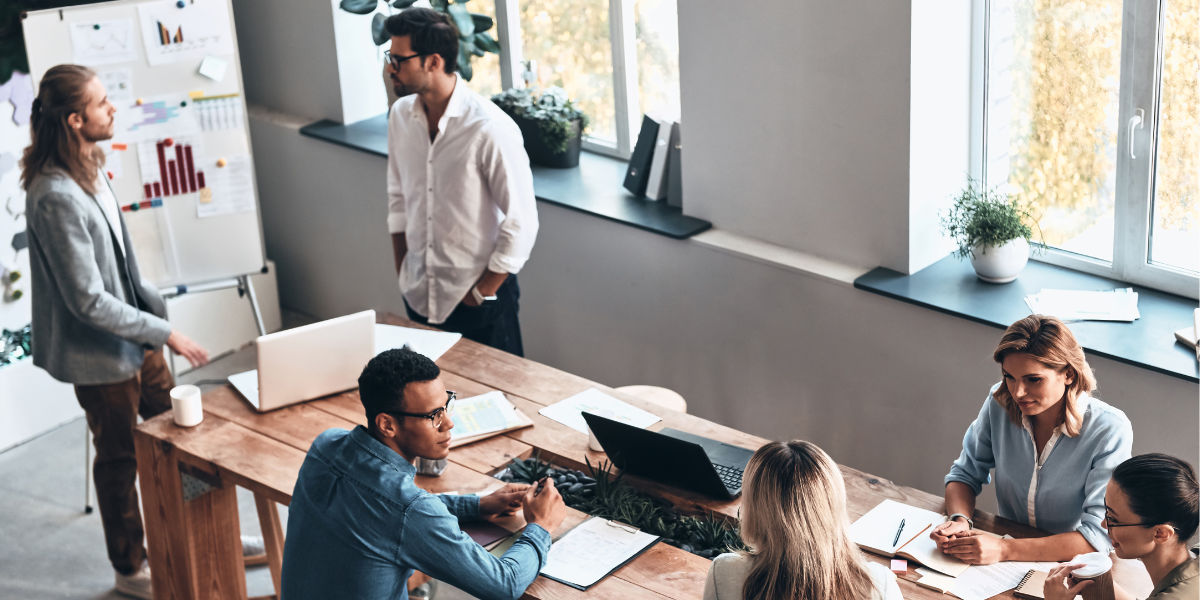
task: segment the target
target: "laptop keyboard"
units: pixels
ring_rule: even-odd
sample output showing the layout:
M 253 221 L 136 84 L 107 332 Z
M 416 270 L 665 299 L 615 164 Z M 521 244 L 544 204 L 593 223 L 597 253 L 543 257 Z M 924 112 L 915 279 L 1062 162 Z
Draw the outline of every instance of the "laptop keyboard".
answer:
M 743 471 L 732 467 L 718 464 L 712 464 L 724 484 L 731 490 L 739 490 L 742 486 L 742 481 Z

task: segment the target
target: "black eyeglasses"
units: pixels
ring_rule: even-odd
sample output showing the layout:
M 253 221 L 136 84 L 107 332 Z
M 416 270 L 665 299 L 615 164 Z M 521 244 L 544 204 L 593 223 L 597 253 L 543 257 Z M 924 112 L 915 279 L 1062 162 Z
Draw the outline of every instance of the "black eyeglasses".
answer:
M 419 53 L 408 56 L 400 56 L 390 53 L 390 51 L 384 51 L 384 57 L 393 67 L 397 72 L 401 67 L 401 65 L 404 61 L 424 55 Z
M 440 429 L 443 422 L 443 417 L 453 413 L 453 404 L 457 397 L 457 393 L 453 391 L 447 391 L 448 399 L 446 405 L 435 410 L 429 413 L 412 413 L 393 411 L 383 411 L 390 415 L 397 416 L 420 418 L 426 419 L 430 421 L 435 429 Z
M 1144 523 L 1116 524 L 1112 523 L 1110 517 L 1106 515 L 1103 520 L 1104 527 L 1109 530 L 1121 527 L 1145 527 L 1143 528 L 1155 527 L 1161 525 L 1166 525 L 1170 527 L 1174 530 L 1178 531 L 1178 528 L 1175 527 L 1166 523 Z

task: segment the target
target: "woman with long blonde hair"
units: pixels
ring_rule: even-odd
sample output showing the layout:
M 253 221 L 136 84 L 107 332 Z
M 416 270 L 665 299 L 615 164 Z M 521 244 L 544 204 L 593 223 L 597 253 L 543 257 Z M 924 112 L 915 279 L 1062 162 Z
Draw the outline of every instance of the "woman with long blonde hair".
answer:
M 845 486 L 837 465 L 818 446 L 805 441 L 795 440 L 787 443 L 773 441 L 759 449 L 750 460 L 744 475 L 741 534 L 750 551 L 718 556 L 708 571 L 703 600 L 898 600 L 902 597 L 894 574 L 880 564 L 869 563 L 849 537 Z
M 1105 488 L 1115 467 L 1131 457 L 1132 427 L 1123 412 L 1091 396 L 1097 384 L 1080 344 L 1060 319 L 1051 316 L 1033 315 L 1015 322 L 1007 329 L 992 357 L 1000 366 L 1002 381 L 992 386 L 978 416 L 965 433 L 962 452 L 945 479 L 946 511 L 952 518 L 930 534 L 944 552 L 974 564 L 989 564 L 1002 561 L 1065 561 L 1076 555 L 1096 551 L 1108 554 L 1113 548 L 1103 526 Z M 974 531 L 971 518 L 981 487 L 992 481 L 993 468 L 1000 516 L 1049 531 L 1056 535 L 1035 539 L 1001 539 Z

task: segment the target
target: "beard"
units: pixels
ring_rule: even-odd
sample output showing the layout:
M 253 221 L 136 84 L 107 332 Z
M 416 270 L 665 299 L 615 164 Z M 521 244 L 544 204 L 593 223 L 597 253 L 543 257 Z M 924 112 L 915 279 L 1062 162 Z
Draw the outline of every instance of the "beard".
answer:
M 428 85 L 412 84 L 407 84 L 403 83 L 393 76 L 391 79 L 392 80 L 393 90 L 397 98 L 401 98 L 424 91 Z
M 110 117 L 106 123 L 102 124 L 95 120 L 86 121 L 84 126 L 80 131 L 81 136 L 88 142 L 97 142 L 109 140 L 113 137 L 115 119 Z

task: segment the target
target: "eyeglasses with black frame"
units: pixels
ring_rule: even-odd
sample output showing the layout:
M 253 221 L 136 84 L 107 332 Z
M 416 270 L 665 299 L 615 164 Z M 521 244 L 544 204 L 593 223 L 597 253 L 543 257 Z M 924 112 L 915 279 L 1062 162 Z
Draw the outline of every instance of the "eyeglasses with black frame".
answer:
M 1131 523 L 1125 524 L 1112 522 L 1112 519 L 1107 513 L 1102 522 L 1106 530 L 1123 527 L 1141 527 L 1146 528 L 1155 527 L 1161 525 L 1167 525 L 1177 532 L 1179 529 L 1167 523 Z
M 426 55 L 418 53 L 408 56 L 403 56 L 395 55 L 385 50 L 384 55 L 385 60 L 393 66 L 394 70 L 399 71 L 403 62 L 413 58 Z
M 457 392 L 447 390 L 448 399 L 446 405 L 428 413 L 411 413 L 395 411 L 382 411 L 393 416 L 421 418 L 429 420 L 435 429 L 440 429 L 443 422 L 443 417 L 453 414 L 454 407 L 454 403 L 457 398 Z

